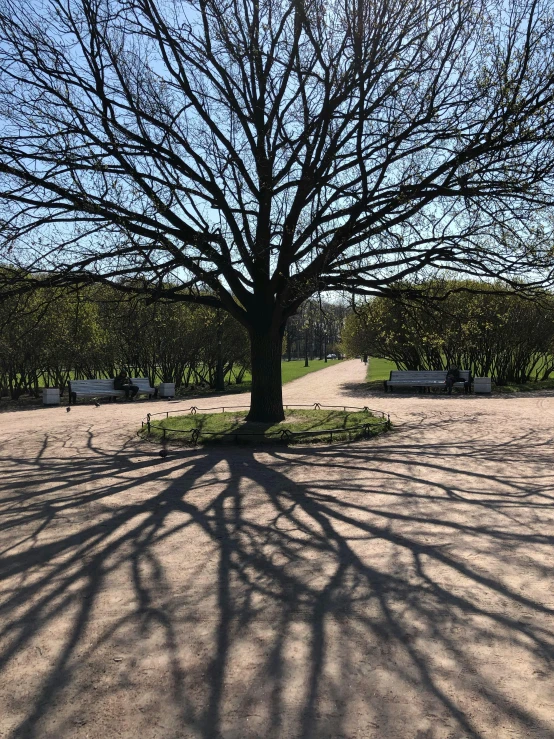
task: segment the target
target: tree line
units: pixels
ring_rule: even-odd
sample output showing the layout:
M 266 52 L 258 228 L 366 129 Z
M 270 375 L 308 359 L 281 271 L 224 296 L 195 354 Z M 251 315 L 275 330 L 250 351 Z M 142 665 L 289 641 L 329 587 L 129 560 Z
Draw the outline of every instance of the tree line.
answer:
M 247 330 L 226 311 L 210 306 L 176 302 L 149 302 L 132 291 L 128 297 L 112 286 L 95 284 L 77 289 L 45 287 L 0 302 L 0 394 L 16 399 L 26 393 L 37 396 L 43 386 L 66 388 L 70 379 L 113 378 L 122 367 L 132 375 L 148 377 L 151 383 L 175 382 L 177 388 L 207 387 L 222 390 L 225 384 L 242 384 L 250 371 L 250 350 Z M 471 371 L 474 376 L 491 376 L 497 384 L 546 379 L 554 370 L 554 296 L 546 292 L 534 300 L 506 292 L 503 284 L 485 284 L 468 280 L 426 282 L 416 289 L 404 283 L 396 298 L 375 298 L 352 309 L 342 302 L 306 301 L 288 321 L 282 344 L 282 359 L 312 359 L 341 351 L 351 356 L 366 355 L 392 360 L 399 369 L 444 369 L 452 364 Z
M 132 292 L 128 298 L 111 285 L 91 285 L 80 289 L 43 287 L 34 292 L 0 301 L 0 394 L 16 399 L 24 394 L 39 395 L 42 387 L 59 387 L 63 393 L 70 379 L 112 378 L 124 367 L 132 376 L 148 377 L 151 383 L 174 382 L 177 388 L 207 387 L 221 390 L 228 384 L 241 385 L 250 372 L 250 348 L 247 330 L 226 311 L 209 306 L 175 302 L 149 302 Z M 347 306 L 312 300 L 306 302 L 290 320 L 283 341 L 283 355 L 285 359 L 323 358 L 329 352 L 337 352 Z
M 284 335 L 283 352 L 285 360 L 303 359 L 307 362 L 316 358 L 325 359 L 329 353 L 341 354 L 341 336 L 345 318 L 349 311 L 348 305 L 343 302 L 333 302 L 311 299 L 301 305 L 295 314 L 288 319 Z
M 228 382 L 241 383 L 249 366 L 249 344 L 246 330 L 226 312 L 220 309 L 181 303 L 149 303 L 135 297 L 124 299 L 118 290 L 106 285 L 94 285 L 77 290 L 44 288 L 31 294 L 13 298 L 0 303 L 0 387 L 3 395 L 16 399 L 26 392 L 37 396 L 42 386 L 60 387 L 63 391 L 71 379 L 106 378 L 114 377 L 121 368 L 127 369 L 131 375 L 149 377 L 152 383 L 175 382 L 177 388 L 202 385 L 216 388 L 222 377 Z
M 402 370 L 429 370 L 444 369 L 453 365 L 470 370 L 473 376 L 490 376 L 497 385 L 546 379 L 554 370 L 554 296 L 547 293 L 532 301 L 516 294 L 507 294 L 504 286 L 497 284 L 486 285 L 472 281 L 428 283 L 412 293 L 412 298 L 385 299 L 375 298 L 348 315 L 343 333 L 343 345 L 349 354 L 366 354 L 391 360 Z M 418 294 L 426 296 L 424 300 L 418 299 Z

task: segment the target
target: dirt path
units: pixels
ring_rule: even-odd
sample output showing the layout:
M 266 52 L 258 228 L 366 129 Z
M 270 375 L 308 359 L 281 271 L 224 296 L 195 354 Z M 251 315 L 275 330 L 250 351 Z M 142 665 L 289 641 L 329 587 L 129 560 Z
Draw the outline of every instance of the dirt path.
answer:
M 284 386 L 285 402 L 367 405 L 390 412 L 396 430 L 376 441 L 321 448 L 183 450 L 160 460 L 156 447 L 141 443 L 132 435 L 144 413 L 173 405 L 160 402 L 36 410 L 2 415 L 0 434 L 0 737 L 188 739 L 437 739 L 538 737 L 554 739 L 554 396 L 516 398 L 367 396 L 360 386 L 366 367 L 356 360 L 338 364 Z M 243 396 L 226 396 L 226 407 L 247 402 Z

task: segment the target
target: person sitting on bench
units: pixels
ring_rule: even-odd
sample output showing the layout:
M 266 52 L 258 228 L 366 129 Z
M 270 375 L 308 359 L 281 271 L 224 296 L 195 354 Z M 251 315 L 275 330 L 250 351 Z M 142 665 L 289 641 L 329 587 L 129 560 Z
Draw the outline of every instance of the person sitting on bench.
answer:
M 121 370 L 119 374 L 114 380 L 114 390 L 122 390 L 125 392 L 125 396 L 126 400 L 133 400 L 139 391 L 139 387 L 133 384 L 130 378 L 125 370 Z
M 463 381 L 462 380 L 459 369 L 455 366 L 448 369 L 445 381 L 445 388 L 449 395 L 452 393 L 452 389 L 455 383 Z M 465 382 L 464 387 L 465 389 Z

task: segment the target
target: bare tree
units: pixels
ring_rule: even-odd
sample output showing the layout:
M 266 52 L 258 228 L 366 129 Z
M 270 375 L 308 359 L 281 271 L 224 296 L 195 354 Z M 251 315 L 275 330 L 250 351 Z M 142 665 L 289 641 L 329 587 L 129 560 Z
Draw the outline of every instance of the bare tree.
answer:
M 280 371 L 281 341 L 287 318 L 315 291 L 346 289 L 355 293 L 382 294 L 398 279 L 443 269 L 508 280 L 540 282 L 550 277 L 549 214 L 553 170 L 554 8 L 552 0 L 246 0 L 46 0 L 41 4 L 18 0 L 0 0 L 0 177 L 2 257 L 14 291 L 21 270 L 53 284 L 108 280 L 124 289 L 140 289 L 152 299 L 183 300 L 225 308 L 249 329 L 253 381 L 250 419 L 276 420 L 283 418 Z

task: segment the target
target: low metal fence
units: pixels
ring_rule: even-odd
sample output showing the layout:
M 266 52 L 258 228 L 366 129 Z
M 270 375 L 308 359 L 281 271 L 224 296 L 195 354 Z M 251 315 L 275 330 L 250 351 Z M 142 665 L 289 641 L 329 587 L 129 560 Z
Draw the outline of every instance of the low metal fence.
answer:
M 373 435 L 372 429 L 383 427 L 387 430 L 391 428 L 390 416 L 382 411 L 371 409 L 367 406 L 361 407 L 342 405 L 327 405 L 317 402 L 312 404 L 290 404 L 284 405 L 285 410 L 307 408 L 314 410 L 337 410 L 369 413 L 381 420 L 373 423 L 366 422 L 346 427 L 339 427 L 331 429 L 326 429 L 294 431 L 285 428 L 272 432 L 238 431 L 234 430 L 227 433 L 222 433 L 218 431 L 206 431 L 197 427 L 190 429 L 178 429 L 165 426 L 155 426 L 162 434 L 162 441 L 166 441 L 169 434 L 190 434 L 190 443 L 196 446 L 201 436 L 217 436 L 222 439 L 229 438 L 240 444 L 241 439 L 251 437 L 261 437 L 287 443 L 299 437 L 306 437 L 329 436 L 332 443 L 333 436 L 344 435 L 350 440 L 353 432 L 357 432 L 364 438 L 368 438 Z M 196 406 L 164 412 L 154 413 L 148 413 L 141 423 L 142 430 L 146 427 L 148 435 L 152 434 L 152 418 L 180 415 L 193 415 L 206 412 L 230 412 L 249 408 L 249 405 L 237 405 L 233 406 L 221 406 L 206 408 L 200 408 Z

